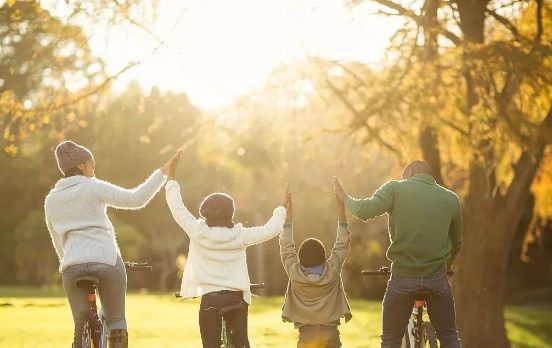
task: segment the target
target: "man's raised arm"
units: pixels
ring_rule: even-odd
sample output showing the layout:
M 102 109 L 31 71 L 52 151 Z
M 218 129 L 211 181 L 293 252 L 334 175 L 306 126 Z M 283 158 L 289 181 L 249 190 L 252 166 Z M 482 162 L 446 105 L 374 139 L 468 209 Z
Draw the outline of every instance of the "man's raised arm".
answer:
M 364 199 L 356 199 L 346 195 L 336 178 L 335 180 L 337 192 L 344 201 L 346 209 L 354 216 L 364 221 L 371 219 L 389 212 L 392 210 L 394 202 L 394 189 L 395 181 L 389 181 L 377 190 L 372 197 Z

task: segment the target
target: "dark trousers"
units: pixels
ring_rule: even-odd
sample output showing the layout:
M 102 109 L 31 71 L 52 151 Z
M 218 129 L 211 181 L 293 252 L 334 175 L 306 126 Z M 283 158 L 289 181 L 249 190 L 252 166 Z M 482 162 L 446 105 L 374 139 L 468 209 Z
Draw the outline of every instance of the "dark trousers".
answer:
M 208 293 L 202 296 L 201 301 L 199 315 L 199 322 L 203 348 L 220 348 L 221 344 L 221 338 L 222 320 L 218 313 L 221 308 L 224 307 L 244 303 L 242 291 L 219 291 Z M 229 313 L 224 317 L 227 333 L 232 332 L 230 337 L 235 348 L 250 348 L 247 330 L 248 307 L 246 303 L 243 309 Z
M 426 301 L 428 310 L 429 318 L 435 329 L 441 348 L 461 348 L 461 345 L 456 327 L 455 316 L 455 305 L 452 290 L 447 278 L 445 270 L 433 274 L 425 278 L 404 278 L 393 276 L 389 280 L 383 303 L 383 332 L 381 338 L 381 348 L 400 348 L 402 340 L 412 312 L 414 301 L 410 295 L 414 291 L 428 289 L 433 292 L 433 296 Z
M 338 348 L 342 346 L 340 339 L 340 334 L 337 326 L 323 325 L 306 325 L 299 328 L 299 339 L 297 344 L 297 348 Z

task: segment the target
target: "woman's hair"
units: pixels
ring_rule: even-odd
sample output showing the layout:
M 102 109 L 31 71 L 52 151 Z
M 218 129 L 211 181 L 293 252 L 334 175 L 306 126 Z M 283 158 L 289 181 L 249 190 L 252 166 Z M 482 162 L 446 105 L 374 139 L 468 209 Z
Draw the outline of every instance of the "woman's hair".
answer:
M 299 249 L 299 261 L 302 266 L 309 268 L 316 267 L 322 265 L 326 261 L 325 248 L 322 242 L 315 238 L 307 238 L 301 245 Z
M 68 170 L 64 173 L 64 177 L 66 178 L 79 175 L 83 175 L 84 174 L 82 170 L 76 166 Z

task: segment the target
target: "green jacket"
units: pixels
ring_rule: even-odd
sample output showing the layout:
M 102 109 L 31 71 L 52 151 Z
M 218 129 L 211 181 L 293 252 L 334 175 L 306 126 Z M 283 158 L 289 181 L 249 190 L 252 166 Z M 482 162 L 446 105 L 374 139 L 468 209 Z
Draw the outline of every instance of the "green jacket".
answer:
M 387 213 L 388 217 L 388 228 L 391 244 L 387 251 L 387 257 L 392 263 L 391 268 L 392 274 L 400 277 L 421 278 L 426 277 L 438 271 L 444 270 L 452 265 L 462 247 L 462 218 L 461 205 L 457 195 L 437 184 L 431 175 L 425 174 L 418 174 L 407 180 L 395 181 L 389 181 L 377 190 L 371 198 L 363 199 L 355 199 L 347 196 L 344 204 L 352 215 L 365 221 Z

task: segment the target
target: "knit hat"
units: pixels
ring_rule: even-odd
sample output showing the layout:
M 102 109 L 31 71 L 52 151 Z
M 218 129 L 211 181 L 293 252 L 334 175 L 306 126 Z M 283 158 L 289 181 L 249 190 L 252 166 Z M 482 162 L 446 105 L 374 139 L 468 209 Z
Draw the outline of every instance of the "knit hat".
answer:
M 235 208 L 233 199 L 229 195 L 222 193 L 213 193 L 206 197 L 201 204 L 199 210 L 201 217 L 203 217 L 209 227 L 226 227 L 231 228 L 235 225 L 232 220 L 233 218 Z
M 59 169 L 64 174 L 70 169 L 74 168 L 90 159 L 93 159 L 93 156 L 90 150 L 71 141 L 64 141 L 57 146 L 55 151 L 55 155 Z
M 316 267 L 322 265 L 326 261 L 325 248 L 322 242 L 315 238 L 309 238 L 304 241 L 301 245 L 299 249 L 299 261 L 301 265 L 307 268 Z

